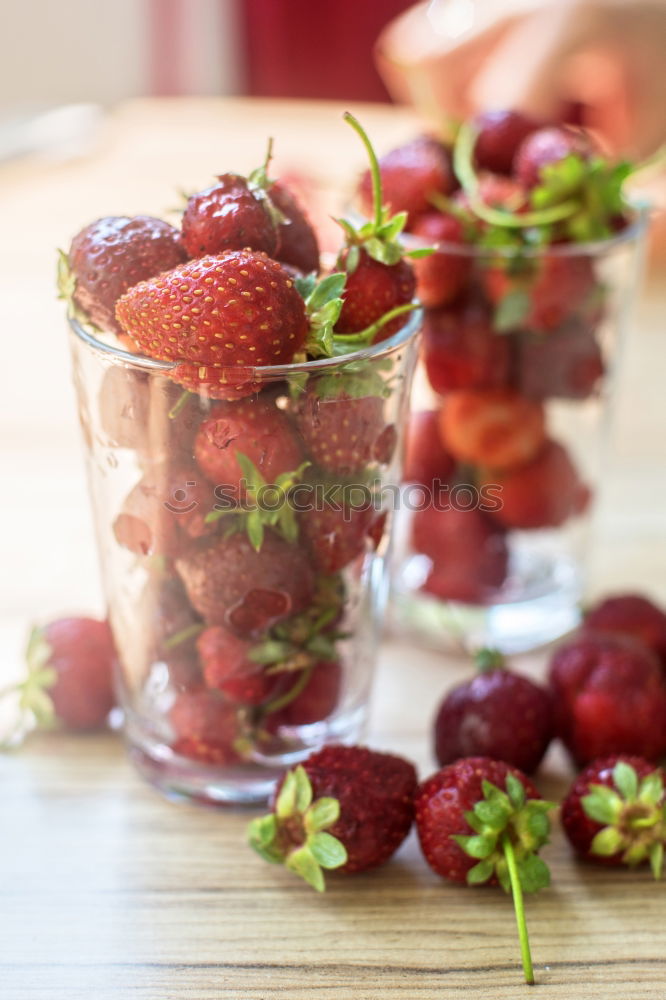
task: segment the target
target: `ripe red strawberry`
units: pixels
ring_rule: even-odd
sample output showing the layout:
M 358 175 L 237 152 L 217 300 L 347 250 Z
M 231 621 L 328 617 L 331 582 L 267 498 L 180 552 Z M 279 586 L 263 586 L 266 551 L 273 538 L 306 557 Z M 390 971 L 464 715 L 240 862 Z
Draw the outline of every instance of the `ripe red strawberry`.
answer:
M 497 389 L 481 391 L 459 391 L 448 395 L 441 410 L 439 428 L 444 447 L 457 459 L 479 465 L 487 465 L 497 469 L 508 469 L 525 464 L 535 457 L 545 442 L 545 420 L 542 406 L 509 390 Z
M 562 804 L 561 819 L 565 833 L 576 852 L 586 860 L 609 865 L 627 865 L 632 867 L 649 861 L 655 878 L 660 878 L 663 868 L 664 849 L 666 845 L 666 776 L 661 768 L 640 757 L 624 755 L 614 755 L 593 761 L 577 778 Z
M 183 243 L 190 257 L 201 257 L 230 250 L 243 250 L 250 249 L 264 252 L 274 258 L 279 242 L 277 224 L 270 210 L 265 191 L 239 175 L 228 173 L 218 177 L 216 184 L 191 196 L 188 200 L 182 220 L 182 233 Z
M 503 761 L 531 774 L 537 769 L 553 737 L 553 718 L 552 697 L 549 691 L 528 678 L 505 669 L 503 656 L 484 649 L 477 657 L 482 672 L 451 690 L 440 704 L 434 724 L 435 755 L 440 765 L 448 764 L 462 757 L 484 756 Z
M 586 399 L 594 393 L 605 371 L 601 349 L 592 329 L 574 320 L 563 327 L 544 336 L 525 335 L 520 338 L 517 354 L 515 385 L 521 394 L 531 399 L 540 400 L 551 398 Z
M 417 483 L 430 488 L 437 479 L 444 484 L 450 479 L 455 467 L 455 461 L 446 451 L 441 443 L 438 427 L 438 410 L 429 410 L 411 413 L 408 426 L 403 481 Z
M 116 315 L 124 329 L 145 354 L 162 360 L 183 362 L 173 374 L 175 380 L 195 390 L 201 383 L 214 398 L 235 398 L 253 393 L 257 388 L 247 368 L 289 362 L 302 347 L 308 327 L 304 303 L 291 279 L 278 263 L 261 253 L 249 251 L 230 251 L 218 256 L 207 256 L 184 264 L 154 279 L 142 282 L 127 292 L 117 304 Z
M 431 210 L 430 196 L 436 193 L 448 195 L 458 186 L 453 173 L 449 151 L 435 138 L 422 136 L 391 151 L 378 160 L 385 203 L 393 214 L 408 212 L 408 227 L 418 215 Z M 362 177 L 358 188 L 362 211 L 369 216 L 373 211 L 373 185 L 370 169 Z
M 585 513 L 591 498 L 590 490 L 583 482 L 566 449 L 557 442 L 548 440 L 532 460 L 520 467 L 501 471 L 485 468 L 480 470 L 480 485 L 499 487 L 497 495 L 502 504 L 493 513 L 493 517 L 506 528 L 525 529 L 536 529 L 560 526 L 572 517 Z
M 527 188 L 534 187 L 543 181 L 543 168 L 560 162 L 569 156 L 574 155 L 587 159 L 594 150 L 589 134 L 581 130 L 568 126 L 551 126 L 532 131 L 517 148 L 513 162 L 513 170 L 516 177 Z
M 629 637 L 604 633 L 584 632 L 557 649 L 550 662 L 549 679 L 554 698 L 556 731 L 577 763 L 583 765 L 596 758 L 613 754 L 630 753 L 657 761 L 666 749 L 666 686 L 659 662 L 645 646 Z
M 515 155 L 518 148 L 526 138 L 540 127 L 540 123 L 518 111 L 510 110 L 490 110 L 477 115 L 473 120 L 473 126 L 478 132 L 474 151 L 477 168 L 500 174 L 511 174 Z
M 627 635 L 644 643 L 660 660 L 662 667 L 666 668 L 666 612 L 644 596 L 636 594 L 622 594 L 606 598 L 586 612 L 584 623 L 585 629 L 599 630 Z
M 453 600 L 468 603 L 480 603 L 487 599 L 505 581 L 508 565 L 508 551 L 505 534 L 480 510 L 438 509 L 432 506 L 415 512 L 412 528 L 412 543 L 415 550 L 428 556 L 433 562 L 423 590 L 442 600 Z
M 275 623 L 306 609 L 312 599 L 314 584 L 313 573 L 307 558 L 301 550 L 285 542 L 271 531 L 266 531 L 260 551 L 256 550 L 245 534 L 237 533 L 225 538 L 216 538 L 194 548 L 176 560 L 176 567 L 184 583 L 191 603 L 210 625 L 224 625 L 241 636 L 260 634 Z
M 209 418 L 200 425 L 194 444 L 194 452 L 199 466 L 207 478 L 216 485 L 230 485 L 236 492 L 244 474 L 237 457 L 238 451 L 250 460 L 267 483 L 275 483 L 279 475 L 297 469 L 303 461 L 302 447 L 285 412 L 275 407 L 273 395 L 264 393 L 256 397 L 235 402 L 221 402 L 215 405 Z
M 337 395 L 319 395 L 324 387 L 309 383 L 307 389 L 299 398 L 295 406 L 296 423 L 309 455 L 318 466 L 325 471 L 340 476 L 348 476 L 375 462 L 382 464 L 390 461 L 395 443 L 395 428 L 386 424 L 384 414 L 384 400 L 378 396 L 350 397 L 341 386 Z
M 412 764 L 402 758 L 370 750 L 364 747 L 332 745 L 312 754 L 293 771 L 288 771 L 277 787 L 274 799 L 274 813 L 252 821 L 248 831 L 250 845 L 265 859 L 274 863 L 283 863 L 320 892 L 325 888 L 322 868 L 354 873 L 384 864 L 400 846 L 409 832 L 414 818 L 413 796 L 417 786 L 416 772 Z
M 446 305 L 456 300 L 464 290 L 470 275 L 473 259 L 470 253 L 465 252 L 465 229 L 459 218 L 451 214 L 431 211 L 417 218 L 410 231 L 428 246 L 435 246 L 436 252 L 413 262 L 417 297 L 423 306 L 430 308 Z
M 510 364 L 510 345 L 507 337 L 495 333 L 489 311 L 482 303 L 471 301 L 455 306 L 428 311 L 424 319 L 422 338 L 423 359 L 430 384 L 435 391 L 441 394 L 461 389 L 489 389 L 502 387 L 508 383 Z
M 249 705 L 259 705 L 267 701 L 281 684 L 284 678 L 279 675 L 269 675 L 262 666 L 251 660 L 250 655 L 254 644 L 250 641 L 239 638 L 223 626 L 213 626 L 204 630 L 197 640 L 197 648 L 200 658 L 205 682 L 208 687 L 221 691 L 229 701 Z
M 510 213 L 519 213 L 525 210 L 527 203 L 527 194 L 525 189 L 515 178 L 489 173 L 481 173 L 478 178 L 477 196 L 482 203 L 489 208 L 499 209 Z M 470 207 L 470 201 L 468 193 L 462 189 L 455 193 L 452 200 L 460 209 L 470 213 L 470 222 L 475 222 L 477 230 L 481 231 L 486 228 L 486 224 L 473 213 Z
M 264 718 L 263 725 L 270 732 L 276 732 L 281 725 L 287 727 L 309 725 L 323 721 L 333 714 L 339 702 L 343 678 L 343 671 L 340 661 L 323 661 L 315 664 L 303 689 L 283 707 L 271 712 Z
M 212 533 L 216 527 L 206 522 L 206 516 L 212 509 L 215 502 L 213 487 L 194 466 L 161 466 L 150 467 L 129 493 L 113 523 L 113 532 L 118 544 L 138 555 L 146 556 L 155 555 L 173 556 L 181 549 L 183 537 L 199 538 Z
M 26 653 L 28 676 L 14 689 L 19 693 L 22 712 L 32 716 L 38 724 L 49 724 L 54 718 L 71 731 L 101 728 L 115 703 L 113 677 L 116 661 L 116 653 L 108 622 L 79 617 L 55 620 L 42 627 L 34 627 L 31 632 Z
M 169 719 L 174 735 L 171 747 L 176 754 L 212 765 L 227 765 L 237 762 L 240 757 L 235 745 L 241 734 L 236 709 L 221 697 L 218 692 L 203 689 L 179 693 L 169 713 Z
M 502 266 L 488 267 L 484 273 L 484 287 L 491 300 L 497 305 L 496 324 L 501 329 L 524 329 L 538 333 L 548 333 L 556 329 L 574 316 L 594 291 L 596 284 L 594 268 L 590 258 L 582 255 L 554 255 L 542 256 L 536 271 L 530 270 L 512 275 Z
M 334 332 L 348 334 L 364 330 L 394 308 L 411 302 L 415 294 L 416 282 L 412 265 L 404 259 L 392 264 L 387 264 L 372 258 L 365 250 L 361 249 L 357 265 L 348 273 L 343 295 L 343 304 Z M 385 339 L 396 333 L 405 323 L 404 316 L 399 316 L 383 326 L 374 337 L 374 343 Z M 340 260 L 340 269 L 345 269 L 348 253 L 344 251 Z
M 122 329 L 115 316 L 115 304 L 127 290 L 138 283 L 175 267 L 186 260 L 187 255 L 181 243 L 179 231 L 165 222 L 146 216 L 131 217 L 107 217 L 100 219 L 81 230 L 73 239 L 68 256 L 70 287 L 61 289 L 64 295 L 71 298 L 93 324 L 100 329 L 119 333 Z
M 371 533 L 377 518 L 383 516 L 374 509 L 368 496 L 368 505 L 362 507 L 358 504 L 353 506 L 346 505 L 343 498 L 331 504 L 325 504 L 321 510 L 312 507 L 300 514 L 299 523 L 302 534 L 311 554 L 314 565 L 324 574 L 334 574 L 343 569 L 361 555 L 367 552 L 372 542 Z
M 292 266 L 305 273 L 319 272 L 319 247 L 316 234 L 307 216 L 296 198 L 288 187 L 278 180 L 270 186 L 270 198 L 273 204 L 285 218 L 278 226 L 279 245 L 276 258 L 281 262 Z
M 415 800 L 417 829 L 422 850 L 429 865 L 440 876 L 454 882 L 472 885 L 500 883 L 505 890 L 513 895 L 526 983 L 533 983 L 534 979 L 522 903 L 522 892 L 536 892 L 550 883 L 549 870 L 536 852 L 548 841 L 550 826 L 547 813 L 553 808 L 553 803 L 542 801 L 536 788 L 521 771 L 503 762 L 484 757 L 462 758 L 443 768 L 420 785 Z

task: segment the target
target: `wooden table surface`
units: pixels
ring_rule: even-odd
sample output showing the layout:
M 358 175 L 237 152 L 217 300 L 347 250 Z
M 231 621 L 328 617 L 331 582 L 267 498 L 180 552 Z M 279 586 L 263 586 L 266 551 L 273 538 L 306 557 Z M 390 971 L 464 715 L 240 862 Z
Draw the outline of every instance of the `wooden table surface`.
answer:
M 524 997 L 511 903 L 500 891 L 451 887 L 428 871 L 413 836 L 387 868 L 355 878 L 332 877 L 324 898 L 279 869 L 266 865 L 242 844 L 249 811 L 212 811 L 166 802 L 135 776 L 115 735 L 77 739 L 49 733 L 0 759 L 0 997 L 4 1000 L 191 1000 L 273 1000 L 367 1000 Z M 78 159 L 29 158 L 0 165 L 0 207 L 6 233 L 0 247 L 5 338 L 0 445 L 6 476 L 3 491 L 3 587 L 0 623 L 0 685 L 19 673 L 26 622 L 70 611 L 102 611 L 60 303 L 53 301 L 53 246 L 65 246 L 78 227 L 103 214 L 161 213 L 175 202 L 174 187 L 202 187 L 216 171 L 249 168 L 261 159 L 266 134 L 277 139 L 277 168 L 312 174 L 330 210 L 364 159 L 358 141 L 342 122 L 338 106 L 219 100 L 132 102 L 110 116 Z M 574 863 L 558 827 L 543 855 L 552 867 L 553 887 L 527 902 L 539 996 L 568 1000 L 666 998 L 666 896 L 646 873 L 609 872 Z M 666 542 L 663 379 L 666 366 L 663 309 L 657 274 L 643 300 L 621 370 L 607 486 L 593 555 L 592 590 L 641 587 L 666 600 Z M 427 736 L 434 703 L 466 670 L 464 663 L 394 641 L 381 649 L 369 743 L 404 753 L 417 763 L 423 776 L 433 769 Z M 355 108 L 381 149 L 411 135 L 417 127 L 408 113 L 376 107 Z M 572 776 L 561 753 L 553 747 L 538 778 L 545 794 L 557 798 Z M 546 654 L 535 654 L 518 665 L 539 675 Z

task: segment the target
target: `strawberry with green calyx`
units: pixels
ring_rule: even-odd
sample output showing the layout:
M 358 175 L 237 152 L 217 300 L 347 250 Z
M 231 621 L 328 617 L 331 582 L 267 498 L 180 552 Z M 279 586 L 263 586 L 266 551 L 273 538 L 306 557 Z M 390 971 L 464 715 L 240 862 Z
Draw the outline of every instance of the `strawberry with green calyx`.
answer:
M 554 804 L 542 800 L 529 779 L 516 768 L 485 756 L 460 759 L 436 773 L 419 787 L 415 801 L 417 830 L 424 855 L 431 868 L 443 878 L 473 886 L 498 883 L 513 896 L 525 981 L 535 983 L 523 904 L 523 892 L 533 893 L 549 885 L 551 874 L 537 852 L 547 843 L 550 830 L 548 815 Z
M 323 869 L 337 869 L 346 873 L 360 872 L 385 863 L 403 842 L 411 827 L 414 815 L 413 795 L 416 789 L 416 773 L 412 764 L 397 756 L 376 752 L 364 747 L 332 745 L 312 754 L 292 771 L 288 771 L 275 792 L 273 813 L 250 822 L 248 833 L 250 845 L 268 862 L 285 865 L 320 892 L 325 888 Z
M 603 864 L 635 866 L 649 862 L 655 879 L 661 878 L 666 842 L 666 779 L 663 770 L 643 758 L 625 755 L 616 755 L 594 761 L 577 778 L 562 805 L 561 819 L 566 835 L 577 853 L 587 860 Z

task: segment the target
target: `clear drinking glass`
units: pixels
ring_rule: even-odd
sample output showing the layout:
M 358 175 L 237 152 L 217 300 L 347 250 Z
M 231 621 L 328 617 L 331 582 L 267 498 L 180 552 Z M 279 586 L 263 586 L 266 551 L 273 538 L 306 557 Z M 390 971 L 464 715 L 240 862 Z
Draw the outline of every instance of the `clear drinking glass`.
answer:
M 646 225 L 646 214 L 638 212 L 633 222 L 611 239 L 592 244 L 565 244 L 521 251 L 441 244 L 439 250 L 458 279 L 465 275 L 465 293 L 453 305 L 425 311 L 417 408 L 432 407 L 430 414 L 415 417 L 421 424 L 420 437 L 405 470 L 415 481 L 404 486 L 392 568 L 393 621 L 398 629 L 446 649 L 492 646 L 508 653 L 530 649 L 562 635 L 577 625 L 592 514 L 603 478 L 603 448 L 612 381 L 639 276 Z M 432 513 L 433 490 L 437 506 L 449 508 L 442 513 Z
M 220 803 L 264 799 L 281 770 L 328 741 L 356 742 L 363 732 L 386 587 L 384 568 L 393 494 L 401 476 L 402 446 L 420 317 L 417 312 L 392 338 L 345 357 L 243 371 L 253 393 L 228 403 L 186 392 L 172 379 L 173 365 L 127 353 L 97 339 L 73 320 L 70 331 L 74 371 L 109 618 L 119 652 L 118 690 L 131 755 L 141 774 L 167 794 Z

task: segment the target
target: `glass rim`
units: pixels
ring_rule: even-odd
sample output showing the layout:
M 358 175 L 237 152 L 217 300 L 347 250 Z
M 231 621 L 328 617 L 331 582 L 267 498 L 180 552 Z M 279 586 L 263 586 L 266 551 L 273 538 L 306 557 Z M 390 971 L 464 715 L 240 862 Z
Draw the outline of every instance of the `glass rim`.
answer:
M 599 257 L 618 246 L 633 242 L 638 243 L 647 230 L 651 209 L 649 204 L 633 203 L 633 218 L 629 224 L 610 237 L 589 242 L 552 244 L 538 247 L 483 247 L 473 244 L 454 243 L 446 241 L 432 241 L 438 251 L 453 256 L 481 259 L 487 258 L 520 259 L 536 259 L 544 257 Z M 406 232 L 400 235 L 407 248 L 430 245 L 428 239 Z
M 260 382 L 269 381 L 305 373 L 311 374 L 326 371 L 355 362 L 380 360 L 411 341 L 419 331 L 423 321 L 423 308 L 419 306 L 411 312 L 402 327 L 391 337 L 348 354 L 321 358 L 309 361 L 267 366 L 236 365 L 216 366 L 216 370 L 247 376 L 249 380 Z M 73 316 L 68 316 L 69 328 L 77 338 L 101 355 L 105 355 L 112 359 L 142 370 L 169 373 L 184 364 L 194 364 L 191 360 L 184 358 L 178 361 L 168 361 L 151 358 L 145 355 L 132 353 L 98 338 Z M 205 365 L 207 369 L 213 366 Z

